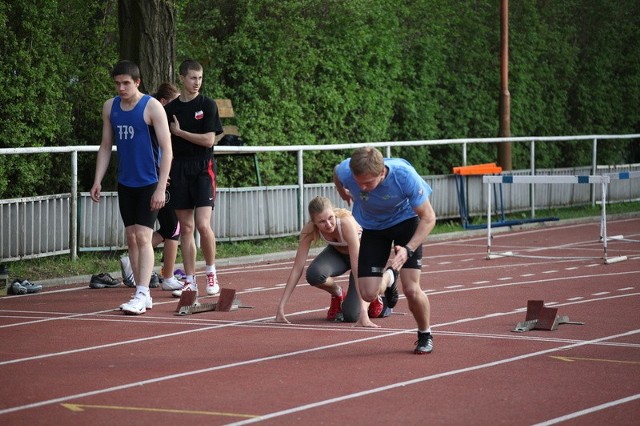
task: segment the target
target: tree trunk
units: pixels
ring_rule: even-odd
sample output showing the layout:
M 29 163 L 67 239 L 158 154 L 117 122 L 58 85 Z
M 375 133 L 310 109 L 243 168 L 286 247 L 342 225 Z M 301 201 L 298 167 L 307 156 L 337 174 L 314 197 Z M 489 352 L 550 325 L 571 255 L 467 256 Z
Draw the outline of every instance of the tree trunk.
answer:
M 175 2 L 170 0 L 119 0 L 119 29 L 120 39 L 119 50 L 121 59 L 132 60 L 140 66 L 142 80 L 140 90 L 147 93 L 153 93 L 161 83 L 166 81 L 175 82 L 174 72 L 176 29 L 176 9 Z
M 509 53 L 508 10 L 509 12 L 508 0 L 501 0 L 501 76 L 500 111 L 500 121 L 499 125 L 500 137 L 511 137 L 510 120 L 510 114 L 511 108 L 509 86 Z M 503 142 L 498 144 L 498 164 L 505 171 L 512 171 L 512 161 L 511 142 Z

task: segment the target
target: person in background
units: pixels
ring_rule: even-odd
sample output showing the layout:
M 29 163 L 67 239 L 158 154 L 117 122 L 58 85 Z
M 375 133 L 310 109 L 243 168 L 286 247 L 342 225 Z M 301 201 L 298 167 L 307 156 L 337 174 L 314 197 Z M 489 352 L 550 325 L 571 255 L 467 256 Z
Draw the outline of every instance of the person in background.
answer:
M 152 238 L 152 244 L 154 249 L 163 242 L 162 267 L 159 279 L 153 272 L 150 284 L 151 288 L 161 286 L 163 290 L 171 291 L 181 289 L 183 285 L 173 274 L 179 243 L 179 223 L 174 210 L 165 205 L 158 212 L 157 220 L 160 226 L 158 230 L 154 231 Z M 179 96 L 180 93 L 176 86 L 169 82 L 164 82 L 158 88 L 156 92 L 153 96 L 164 106 Z M 124 284 L 130 287 L 136 287 L 135 281 L 131 267 L 129 257 L 125 255 L 120 260 L 122 275 Z
M 173 292 L 173 296 L 180 297 L 183 291 L 198 291 L 195 274 L 197 251 L 194 233 L 198 231 L 200 238 L 200 243 L 206 266 L 206 292 L 210 295 L 218 294 L 220 290 L 215 267 L 216 251 L 215 235 L 211 225 L 213 209 L 215 205 L 216 181 L 213 147 L 223 131 L 221 122 L 215 102 L 199 92 L 203 81 L 203 67 L 195 60 L 185 60 L 179 67 L 181 89 L 179 97 L 168 103 L 165 107 L 166 116 L 169 120 L 174 158 L 171 170 L 171 184 L 168 191 L 170 195 L 169 206 L 174 209 L 180 225 L 180 242 L 186 279 L 182 288 Z
M 289 276 L 281 299 L 278 305 L 275 322 L 289 323 L 284 312 L 285 306 L 301 277 L 311 245 L 320 238 L 328 244 L 307 268 L 306 279 L 313 286 L 331 294 L 331 304 L 326 316 L 328 320 L 335 321 L 340 315 L 345 322 L 357 322 L 357 326 L 370 327 L 379 327 L 369 318 L 389 315 L 390 309 L 384 312 L 383 302 L 379 296 L 375 297 L 370 304 L 363 301 L 359 294 L 356 282 L 360 244 L 361 227 L 355 220 L 350 211 L 343 209 L 335 209 L 328 198 L 319 196 L 309 201 L 308 210 L 310 219 L 301 231 L 293 268 Z M 390 287 L 391 300 L 386 302 L 394 306 L 398 299 L 397 287 L 395 283 L 396 275 L 392 269 L 388 269 L 381 283 L 380 294 Z M 347 294 L 332 278 L 341 275 L 351 269 Z
M 179 244 L 180 228 L 178 219 L 174 210 L 166 205 L 158 213 L 158 222 L 160 227 L 153 235 L 153 239 L 152 244 L 156 247 L 163 242 L 163 249 L 161 275 L 161 285 L 163 290 L 171 291 L 181 289 L 183 285 L 174 275 L 175 262 Z M 166 81 L 159 86 L 154 96 L 164 106 L 178 97 L 180 93 L 176 86 Z
M 167 118 L 161 103 L 152 97 L 139 91 L 141 80 L 139 68 L 134 62 L 124 60 L 117 63 L 111 73 L 118 95 L 106 101 L 103 106 L 102 113 L 103 122 L 101 143 L 97 156 L 94 182 L 90 192 L 93 201 L 99 202 L 101 197 L 101 184 L 109 165 L 114 141 L 117 145 L 118 167 L 118 196 L 120 212 L 125 228 L 128 250 L 134 277 L 137 284 L 133 298 L 119 307 L 126 313 L 139 315 L 152 308 L 152 300 L 149 289 L 149 285 L 155 257 L 152 242 L 153 228 L 159 211 L 165 204 L 165 195 L 172 159 L 171 139 Z
M 334 183 L 342 199 L 353 205 L 353 215 L 363 228 L 358 259 L 358 279 L 360 294 L 366 302 L 375 298 L 384 274 L 384 269 L 392 251 L 391 267 L 399 272 L 404 294 L 418 327 L 418 338 L 414 352 L 418 354 L 430 353 L 434 349 L 430 323 L 430 306 L 428 298 L 420 286 L 422 258 L 422 244 L 436 224 L 436 216 L 429 200 L 432 189 L 406 160 L 398 158 L 384 158 L 376 148 L 363 147 L 355 150 L 350 158 L 344 160 L 334 168 Z

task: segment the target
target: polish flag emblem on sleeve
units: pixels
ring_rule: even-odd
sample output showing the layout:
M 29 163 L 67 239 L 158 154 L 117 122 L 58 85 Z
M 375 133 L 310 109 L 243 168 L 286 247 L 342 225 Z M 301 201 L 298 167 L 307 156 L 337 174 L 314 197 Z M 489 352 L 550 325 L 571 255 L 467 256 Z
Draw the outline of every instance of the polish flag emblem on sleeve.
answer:
M 195 112 L 195 119 L 198 120 L 202 119 L 204 115 L 204 114 L 202 110 Z

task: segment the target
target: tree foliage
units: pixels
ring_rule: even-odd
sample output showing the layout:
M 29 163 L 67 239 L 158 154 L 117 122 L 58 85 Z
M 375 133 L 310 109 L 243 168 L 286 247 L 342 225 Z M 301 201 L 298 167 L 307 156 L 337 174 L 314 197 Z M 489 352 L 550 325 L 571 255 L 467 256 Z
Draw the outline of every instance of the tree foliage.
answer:
M 175 6 L 176 63 L 186 58 L 198 59 L 205 67 L 204 93 L 214 98 L 230 98 L 234 105 L 236 123 L 248 145 L 304 145 L 482 137 L 498 136 L 500 75 L 500 3 L 469 0 L 378 0 L 178 0 L 167 2 L 153 0 L 148 7 Z M 633 0 L 603 2 L 598 0 L 510 2 L 510 51 L 511 135 L 522 136 L 640 133 L 640 113 L 637 106 L 640 95 L 640 3 Z M 108 70 L 119 58 L 118 0 L 18 0 L 0 3 L 0 78 L 5 89 L 0 95 L 0 147 L 98 144 L 101 104 L 114 93 Z M 68 181 L 62 155 L 30 157 L 0 156 L 0 198 L 67 191 Z M 394 155 L 405 156 L 424 174 L 448 173 L 461 162 L 460 146 L 444 146 L 396 149 Z M 590 165 L 591 148 L 582 142 L 545 143 L 536 150 L 538 168 Z M 291 184 L 296 181 L 295 154 L 279 152 L 259 155 L 263 185 Z M 254 185 L 253 164 L 250 157 L 218 156 L 220 186 Z M 330 182 L 332 166 L 350 153 L 328 151 L 305 157 L 305 182 Z M 599 145 L 599 164 L 640 162 L 640 142 L 621 140 Z M 468 156 L 469 163 L 496 161 L 494 145 L 470 145 Z M 95 156 L 80 156 L 81 191 L 92 185 Z M 513 144 L 513 167 L 529 167 L 528 145 Z M 162 54 L 157 48 L 143 55 L 150 65 L 164 70 Z M 133 38 L 126 43 L 133 51 L 143 46 Z
M 52 0 L 0 2 L 0 81 L 4 90 L 0 91 L 0 147 L 22 147 L 88 145 L 99 143 L 101 104 L 112 91 L 108 70 L 115 57 L 117 38 L 113 35 L 116 29 L 113 11 L 113 1 L 88 2 L 79 0 L 54 1 Z M 68 192 L 70 183 L 69 158 L 62 155 L 34 154 L 30 156 L 0 156 L 0 198 L 6 198 L 39 194 Z M 86 175 L 92 174 L 96 159 L 81 158 L 81 169 Z

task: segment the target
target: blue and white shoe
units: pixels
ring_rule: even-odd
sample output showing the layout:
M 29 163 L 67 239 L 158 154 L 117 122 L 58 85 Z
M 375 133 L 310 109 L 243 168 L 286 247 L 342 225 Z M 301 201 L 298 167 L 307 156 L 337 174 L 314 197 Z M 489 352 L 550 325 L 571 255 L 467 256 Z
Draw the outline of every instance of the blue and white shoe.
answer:
M 179 281 L 175 276 L 170 278 L 165 278 L 161 283 L 162 290 L 168 291 L 181 290 L 183 290 L 182 289 L 184 285 L 181 281 Z
M 121 271 L 123 283 L 127 286 L 132 288 L 136 287 L 134 276 L 129 257 L 126 255 L 120 258 Z

